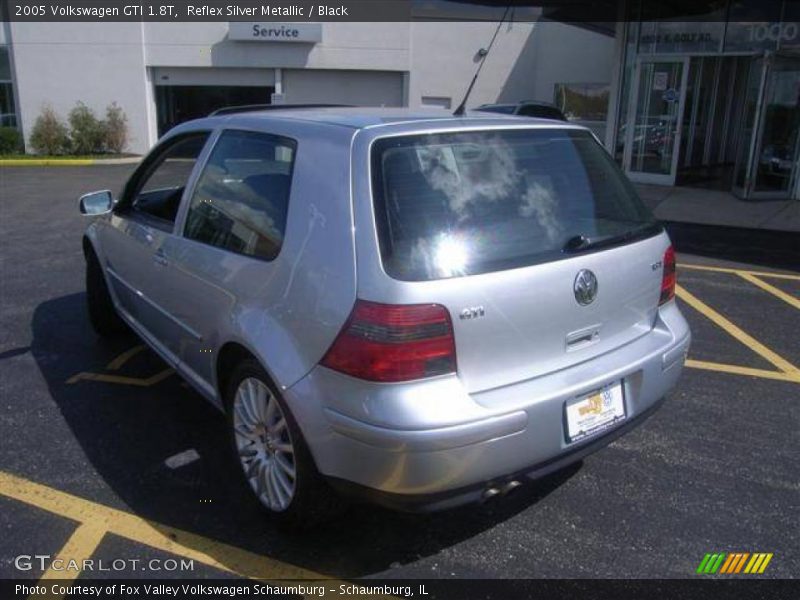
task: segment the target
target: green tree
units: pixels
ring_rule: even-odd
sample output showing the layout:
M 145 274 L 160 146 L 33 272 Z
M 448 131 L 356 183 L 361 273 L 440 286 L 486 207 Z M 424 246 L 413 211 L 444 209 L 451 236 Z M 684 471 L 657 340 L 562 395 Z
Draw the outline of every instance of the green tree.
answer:
M 0 127 L 0 154 L 12 154 L 20 152 L 22 148 L 22 140 L 19 131 L 13 127 Z
M 90 154 L 103 151 L 104 135 L 104 126 L 102 122 L 97 119 L 93 111 L 82 102 L 78 102 L 68 115 L 68 119 L 71 129 L 70 134 L 73 152 L 80 155 L 85 154 Z
M 45 105 L 36 120 L 30 136 L 30 145 L 37 154 L 54 155 L 61 154 L 67 152 L 69 148 L 69 139 L 68 128 L 61 120 L 50 105 Z
M 104 147 L 111 152 L 119 154 L 124 150 L 128 143 L 129 139 L 129 133 L 127 117 L 123 109 L 114 102 L 106 107 L 106 118 L 103 123 L 104 135 Z

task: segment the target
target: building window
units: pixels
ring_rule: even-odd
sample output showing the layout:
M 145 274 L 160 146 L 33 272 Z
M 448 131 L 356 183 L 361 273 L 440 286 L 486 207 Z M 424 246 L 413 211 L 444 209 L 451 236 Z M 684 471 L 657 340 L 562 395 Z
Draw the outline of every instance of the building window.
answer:
M 0 126 L 7 127 L 17 127 L 17 122 L 12 79 L 8 49 L 8 46 L 0 46 Z

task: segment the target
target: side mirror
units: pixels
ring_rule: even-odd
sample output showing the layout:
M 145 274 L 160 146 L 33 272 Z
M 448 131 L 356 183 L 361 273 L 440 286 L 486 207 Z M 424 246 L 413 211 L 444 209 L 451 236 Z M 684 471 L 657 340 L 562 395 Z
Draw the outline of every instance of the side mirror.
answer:
M 111 211 L 113 204 L 113 197 L 111 191 L 106 190 L 89 193 L 84 195 L 79 198 L 79 207 L 81 214 L 89 216 L 95 216 L 105 214 Z

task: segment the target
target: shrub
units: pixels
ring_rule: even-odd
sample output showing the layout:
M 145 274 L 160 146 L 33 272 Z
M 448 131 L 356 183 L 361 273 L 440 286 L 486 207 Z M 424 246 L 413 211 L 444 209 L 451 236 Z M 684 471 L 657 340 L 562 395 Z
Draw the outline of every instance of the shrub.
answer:
M 55 155 L 63 153 L 67 151 L 69 147 L 69 139 L 68 130 L 66 126 L 59 118 L 51 106 L 45 106 L 36 120 L 30 136 L 30 145 L 37 154 Z
M 78 102 L 74 108 L 69 113 L 68 118 L 71 130 L 70 135 L 72 143 L 72 150 L 75 154 L 82 155 L 103 151 L 104 133 L 104 126 L 96 117 L 93 111 L 82 102 Z
M 124 150 L 128 143 L 129 139 L 129 134 L 127 117 L 123 109 L 114 102 L 106 107 L 106 118 L 103 124 L 103 144 L 108 151 L 119 154 Z
M 21 152 L 22 148 L 22 139 L 18 130 L 13 127 L 0 127 L 0 155 L 7 154 L 13 154 Z

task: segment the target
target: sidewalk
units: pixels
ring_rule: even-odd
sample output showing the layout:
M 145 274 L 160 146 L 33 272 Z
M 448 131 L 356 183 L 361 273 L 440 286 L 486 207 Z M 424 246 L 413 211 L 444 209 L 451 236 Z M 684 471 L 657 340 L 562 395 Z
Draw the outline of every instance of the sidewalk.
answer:
M 0 167 L 31 167 L 54 166 L 85 166 L 104 165 L 127 164 L 136 164 L 142 160 L 142 156 L 127 156 L 119 158 L 67 158 L 69 157 L 45 158 L 40 159 L 34 158 L 0 158 Z
M 639 184 L 634 184 L 642 199 L 654 212 L 657 218 L 665 221 L 783 231 L 800 232 L 800 200 L 740 200 L 730 193 L 721 191 L 687 187 L 673 187 Z

